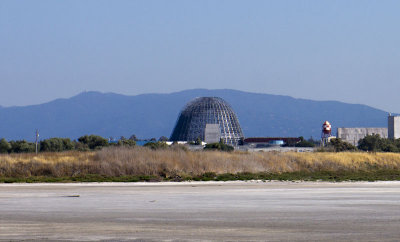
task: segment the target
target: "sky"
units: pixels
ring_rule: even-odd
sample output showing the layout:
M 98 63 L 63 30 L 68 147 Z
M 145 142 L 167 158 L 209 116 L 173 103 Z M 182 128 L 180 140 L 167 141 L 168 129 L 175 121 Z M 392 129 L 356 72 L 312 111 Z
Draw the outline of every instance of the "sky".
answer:
M 112 92 L 129 95 L 148 93 L 166 93 L 196 88 L 219 89 L 233 89 L 252 92 L 284 95 L 315 100 L 335 100 L 350 103 L 364 104 L 391 112 L 400 113 L 400 13 L 400 1 L 350 1 L 253 0 L 234 1 L 215 0 L 121 1 L 81 0 L 39 1 L 0 0 L 0 106 L 6 106 L 39 104 L 59 98 L 67 98 L 84 91 Z

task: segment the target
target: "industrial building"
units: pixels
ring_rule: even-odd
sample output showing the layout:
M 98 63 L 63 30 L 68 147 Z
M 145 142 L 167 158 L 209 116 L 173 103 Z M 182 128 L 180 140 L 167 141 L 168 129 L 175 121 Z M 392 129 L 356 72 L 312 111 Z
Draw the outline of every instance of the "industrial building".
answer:
M 222 99 L 217 97 L 199 97 L 191 101 L 184 107 L 179 116 L 170 138 L 170 141 L 194 141 L 199 138 L 203 141 L 210 143 L 217 142 L 221 139 L 227 144 L 236 146 L 244 136 L 237 117 L 236 115 L 228 103 Z
M 388 138 L 392 139 L 396 139 L 400 138 L 400 116 L 392 116 L 391 113 L 388 117 Z
M 389 113 L 388 120 L 388 124 L 387 128 L 382 127 L 368 128 L 363 127 L 351 128 L 337 128 L 337 137 L 343 140 L 356 146 L 358 145 L 358 140 L 362 139 L 368 135 L 378 134 L 379 136 L 383 138 L 396 139 L 400 138 L 400 116 L 394 116 Z
M 384 138 L 388 138 L 388 128 L 373 128 L 358 127 L 354 128 L 338 128 L 337 131 L 337 137 L 341 139 L 346 142 L 347 142 L 356 146 L 358 145 L 359 140 L 367 136 L 368 135 L 378 134 L 380 137 Z

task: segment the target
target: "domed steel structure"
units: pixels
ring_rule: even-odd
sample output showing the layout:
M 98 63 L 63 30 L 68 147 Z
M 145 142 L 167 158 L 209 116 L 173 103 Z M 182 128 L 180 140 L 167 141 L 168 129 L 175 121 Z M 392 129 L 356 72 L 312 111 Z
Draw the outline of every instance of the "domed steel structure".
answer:
M 228 103 L 222 99 L 217 97 L 199 97 L 191 101 L 184 107 L 179 116 L 174 129 L 170 138 L 171 141 L 194 141 L 200 138 L 203 142 L 205 139 L 206 124 L 215 124 L 219 125 L 220 131 L 220 138 L 222 138 L 226 144 L 237 145 L 240 139 L 244 137 L 236 115 Z

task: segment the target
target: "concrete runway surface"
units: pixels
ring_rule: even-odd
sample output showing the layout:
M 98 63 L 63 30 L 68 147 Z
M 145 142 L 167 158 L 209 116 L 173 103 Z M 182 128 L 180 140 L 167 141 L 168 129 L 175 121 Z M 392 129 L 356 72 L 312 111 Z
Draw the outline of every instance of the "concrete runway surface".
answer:
M 68 184 L 0 184 L 0 240 L 28 240 L 123 241 L 127 240 L 150 241 L 276 241 L 400 241 L 400 182 L 348 182 L 338 183 L 316 182 L 193 182 L 171 183 L 90 183 Z

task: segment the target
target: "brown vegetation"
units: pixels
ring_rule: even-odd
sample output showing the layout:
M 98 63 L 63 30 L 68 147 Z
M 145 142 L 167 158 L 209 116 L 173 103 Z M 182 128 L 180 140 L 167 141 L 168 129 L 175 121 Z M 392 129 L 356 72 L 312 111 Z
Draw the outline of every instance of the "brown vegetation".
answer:
M 289 153 L 257 152 L 253 153 L 241 152 L 233 152 L 201 151 L 193 152 L 180 149 L 167 149 L 153 150 L 141 147 L 132 148 L 120 147 L 110 147 L 94 152 L 79 152 L 75 151 L 69 152 L 30 154 L 20 154 L 0 155 L 0 177 L 32 177 L 39 176 L 62 177 L 74 177 L 95 174 L 107 177 L 134 176 L 154 176 L 167 178 L 180 177 L 193 177 L 200 176 L 206 173 L 224 174 L 253 173 L 265 173 L 274 174 L 288 172 L 352 171 L 400 170 L 400 154 L 389 153 Z

